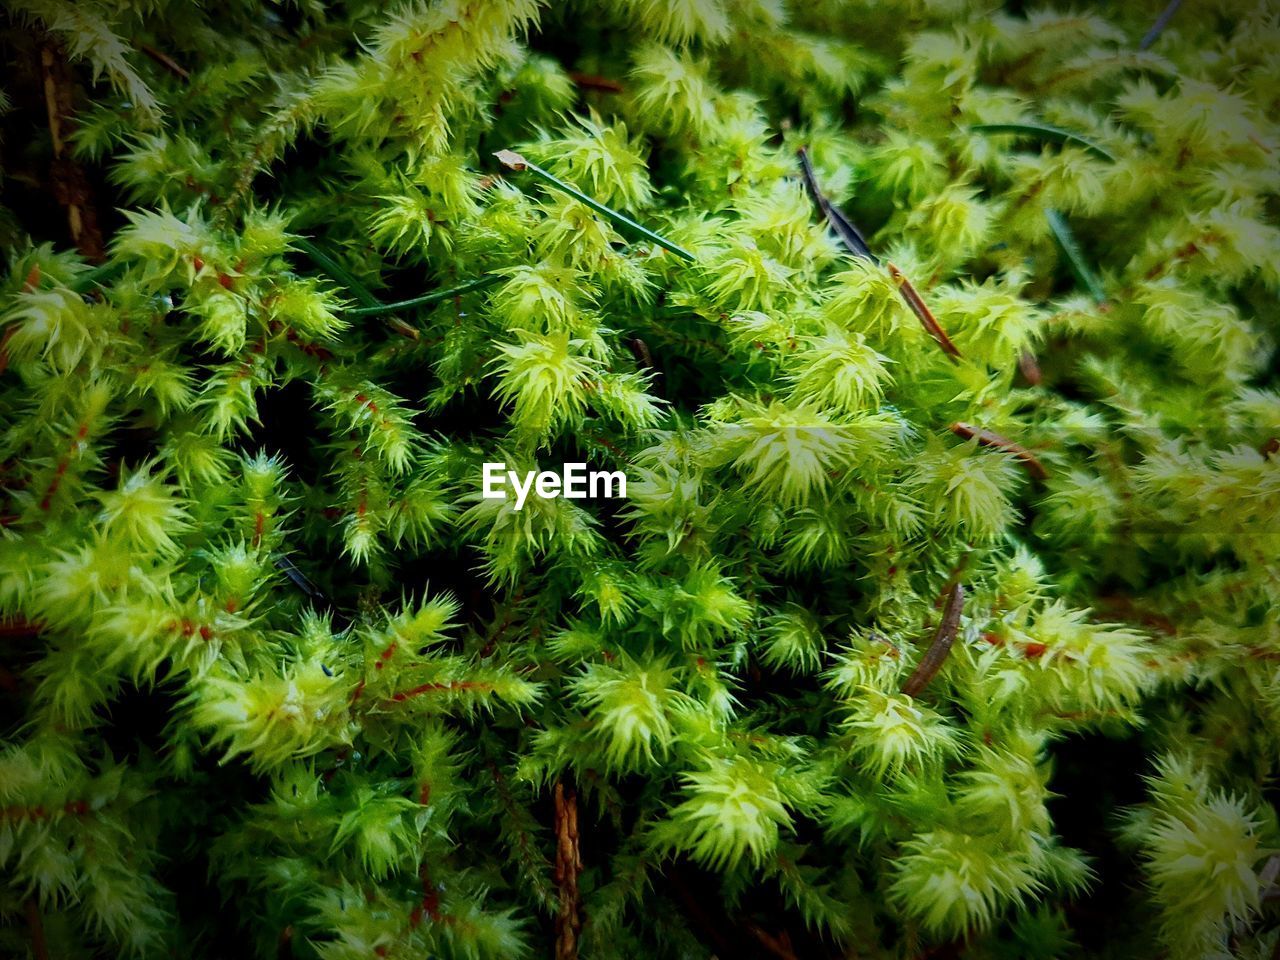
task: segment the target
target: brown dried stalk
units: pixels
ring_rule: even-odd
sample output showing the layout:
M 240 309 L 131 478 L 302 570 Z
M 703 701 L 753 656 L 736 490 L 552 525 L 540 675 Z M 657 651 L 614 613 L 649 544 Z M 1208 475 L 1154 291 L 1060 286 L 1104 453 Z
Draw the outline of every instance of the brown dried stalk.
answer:
M 655 368 L 655 364 L 649 347 L 643 339 L 636 337 L 628 341 L 628 345 L 638 364 L 651 369 Z
M 789 937 L 784 931 L 779 937 L 774 937 L 754 922 L 747 921 L 744 925 L 744 929 L 755 939 L 772 955 L 782 960 L 800 960 L 791 946 Z
M 578 938 L 582 924 L 580 914 L 581 900 L 578 885 L 578 880 L 583 868 L 578 842 L 577 808 L 576 793 L 559 780 L 554 789 L 556 848 L 555 880 L 559 890 L 559 913 L 556 920 L 555 960 L 576 960 L 578 953 Z
M 1024 351 L 1019 355 L 1018 368 L 1025 381 L 1031 386 L 1037 386 L 1041 384 L 1043 378 L 1042 373 L 1036 358 L 1032 352 Z
M 95 210 L 92 205 L 90 187 L 83 170 L 67 155 L 66 144 L 73 127 L 72 89 L 65 61 L 51 40 L 41 48 L 41 63 L 45 101 L 54 157 L 50 172 L 53 191 L 60 204 L 66 208 L 71 238 L 83 256 L 94 264 L 105 260 L 105 249 Z
M 955 361 L 962 357 L 959 350 L 938 322 L 909 279 L 892 263 L 887 263 L 887 268 L 891 278 L 899 290 L 900 294 L 925 329 L 948 355 Z
M 406 338 L 417 342 L 421 342 L 421 333 L 414 327 L 399 318 L 391 317 L 387 322 L 391 330 Z
M 602 76 L 580 72 L 571 72 L 569 77 L 577 86 L 587 89 L 610 93 L 621 93 L 624 88 L 620 82 Z
M 32 943 L 32 952 L 35 960 L 51 960 L 42 919 L 37 901 L 34 896 L 26 900 L 26 910 L 28 925 Z
M 1028 473 L 1037 479 L 1043 480 L 1047 478 L 1047 472 L 1043 465 L 1030 450 L 994 432 L 961 422 L 954 422 L 950 427 L 952 432 L 963 439 L 972 439 L 976 437 L 979 444 L 986 447 L 1003 451 L 1019 459 Z
M 957 635 L 964 598 L 964 588 L 957 582 L 951 587 L 941 620 L 928 649 L 902 687 L 902 693 L 915 698 L 924 689 L 937 673 L 946 659 Z
M 801 166 L 802 178 L 812 198 L 823 214 L 830 228 L 840 239 L 846 248 L 854 257 L 867 259 L 878 266 L 881 261 L 872 253 L 861 232 L 826 196 L 819 187 L 807 150 L 802 146 L 797 152 Z M 938 322 L 910 281 L 893 263 L 886 263 L 887 269 L 900 294 L 925 329 L 952 359 L 960 359 L 961 353 Z
M 185 82 L 190 82 L 190 73 L 166 53 L 146 43 L 138 43 L 137 48 L 148 57 L 166 70 Z

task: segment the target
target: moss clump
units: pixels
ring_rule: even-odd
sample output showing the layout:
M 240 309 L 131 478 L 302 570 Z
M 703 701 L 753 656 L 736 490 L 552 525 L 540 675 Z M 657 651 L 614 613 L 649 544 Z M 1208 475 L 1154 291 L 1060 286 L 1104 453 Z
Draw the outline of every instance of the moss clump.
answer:
M 630 0 L 172 4 L 17 0 L 4 15 L 3 216 L 9 267 L 0 282 L 0 905 L 0 953 L 23 957 L 731 957 L 1269 957 L 1277 942 L 1274 769 L 1280 724 L 1280 403 L 1275 374 L 1280 9 L 1273 3 L 1187 4 L 1169 19 L 1147 2 L 1103 14 L 972 0 Z M 534 472 L 573 463 L 627 477 L 626 499 L 484 498 L 484 464 Z

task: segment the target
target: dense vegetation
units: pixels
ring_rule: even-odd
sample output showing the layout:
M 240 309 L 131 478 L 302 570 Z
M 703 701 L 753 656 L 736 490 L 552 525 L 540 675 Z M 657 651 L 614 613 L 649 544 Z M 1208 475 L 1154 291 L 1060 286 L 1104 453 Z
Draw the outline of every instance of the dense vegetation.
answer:
M 237 0 L 8 0 L 3 20 L 0 337 L 0 954 L 19 957 L 572 958 L 1265 958 L 1280 938 L 1275 772 L 1280 724 L 1280 414 L 1275 358 L 1280 278 L 1280 5 L 1270 1 L 1111 4 L 1105 12 L 970 0 L 423 0 L 406 3 Z M 629 477 L 626 500 L 483 499 L 481 466 L 499 460 L 520 471 L 578 461 Z

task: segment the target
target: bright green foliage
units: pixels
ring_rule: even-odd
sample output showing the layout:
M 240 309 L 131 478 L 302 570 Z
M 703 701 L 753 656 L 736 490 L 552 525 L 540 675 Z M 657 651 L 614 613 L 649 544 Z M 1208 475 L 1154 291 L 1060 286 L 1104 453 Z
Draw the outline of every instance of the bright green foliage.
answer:
M 0 955 L 20 957 L 509 958 L 515 957 L 1214 958 L 1273 956 L 1280 933 L 1276 775 L 1280 736 L 1280 386 L 1275 371 L 1280 263 L 1280 8 L 1274 0 L 1185 3 L 1149 49 L 1138 49 L 1163 1 L 1077 7 L 968 0 L 442 0 L 278 4 L 19 0 L 6 6 L 0 40 L 13 75 L 0 99 L 6 262 L 0 300 Z M 523 473 L 577 462 L 627 475 L 626 501 L 482 497 L 482 465 Z M 801 180 L 800 146 L 829 200 L 863 230 L 876 259 L 850 255 Z M 65 204 L 96 205 L 106 262 L 91 265 L 67 243 Z M 41 51 L 66 61 L 69 103 L 54 164 Z M 895 277 L 905 276 L 956 350 L 949 356 Z M 566 857 L 565 789 L 574 800 L 582 869 Z M 965 598 L 956 634 L 942 638 L 943 603 L 959 583 Z

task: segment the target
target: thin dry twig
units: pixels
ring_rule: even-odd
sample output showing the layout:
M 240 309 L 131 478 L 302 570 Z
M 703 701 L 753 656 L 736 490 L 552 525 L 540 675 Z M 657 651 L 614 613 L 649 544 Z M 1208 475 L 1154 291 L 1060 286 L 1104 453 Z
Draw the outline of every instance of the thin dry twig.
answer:
M 847 250 L 855 257 L 866 259 L 879 266 L 880 261 L 872 252 L 860 230 L 828 199 L 819 186 L 806 148 L 802 147 L 796 152 L 800 160 L 802 177 L 808 191 L 832 230 L 840 239 Z M 962 355 L 908 278 L 893 263 L 887 263 L 887 269 L 901 296 L 929 334 L 953 360 L 958 360 Z
M 976 438 L 980 445 L 1005 452 L 1017 458 L 1028 472 L 1037 479 L 1043 480 L 1047 478 L 1047 472 L 1043 465 L 1030 450 L 994 432 L 962 422 L 955 422 L 949 427 L 953 433 L 965 440 Z
M 951 587 L 941 620 L 928 649 L 902 687 L 902 693 L 915 698 L 922 691 L 939 671 L 956 639 L 965 594 L 961 584 L 957 583 Z
M 781 960 L 799 960 L 798 956 L 791 947 L 788 936 L 784 933 L 778 937 L 774 937 L 754 922 L 747 921 L 744 926 L 745 930 L 771 954 Z
M 144 54 L 166 70 L 185 82 L 189 82 L 191 78 L 190 72 L 185 69 L 166 53 L 148 44 L 139 42 L 135 45 Z
M 71 86 L 65 60 L 54 43 L 50 41 L 41 48 L 41 64 L 44 96 L 54 157 L 51 173 L 53 191 L 60 204 L 66 208 L 71 239 L 86 259 L 94 263 L 101 263 L 105 258 L 105 249 L 95 210 L 92 204 L 89 184 L 83 170 L 67 154 L 67 140 L 74 126 Z
M 578 844 L 577 801 L 575 791 L 559 780 L 554 789 L 556 846 L 555 880 L 559 890 L 559 911 L 556 920 L 555 960 L 576 960 L 578 953 L 578 939 L 582 925 L 580 913 L 581 901 L 578 882 L 583 867 Z
M 571 72 L 569 77 L 577 86 L 587 89 L 611 93 L 621 93 L 624 88 L 620 82 L 602 76 L 580 72 Z
M 961 356 L 960 351 L 941 326 L 911 282 L 894 263 L 887 263 L 888 272 L 904 300 L 919 320 L 926 331 L 953 360 L 958 360 Z
M 32 952 L 35 960 L 51 960 L 42 919 L 36 899 L 32 897 L 26 901 L 26 913 L 32 944 Z

